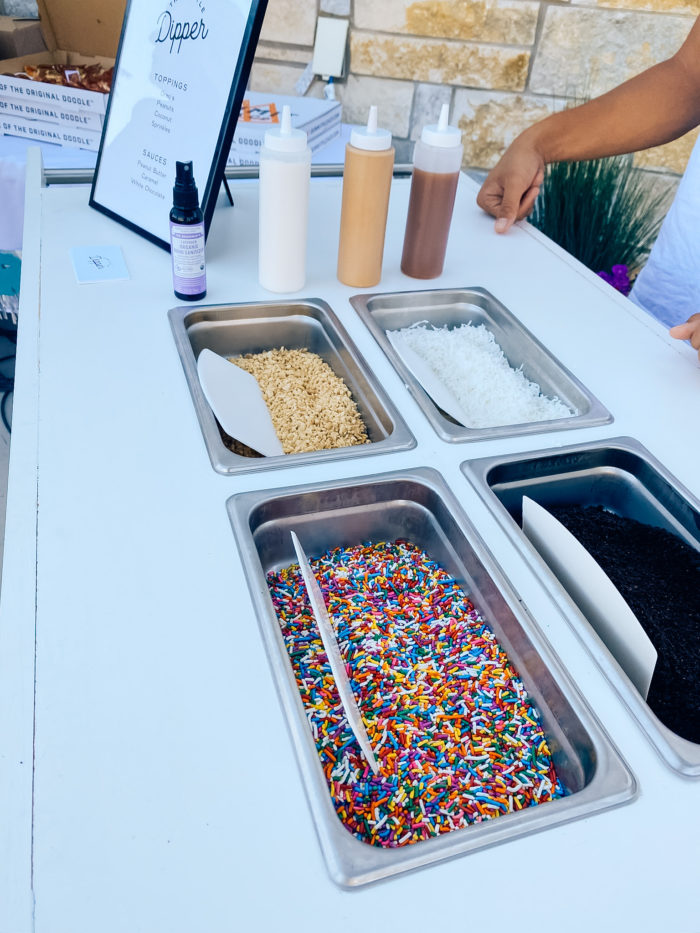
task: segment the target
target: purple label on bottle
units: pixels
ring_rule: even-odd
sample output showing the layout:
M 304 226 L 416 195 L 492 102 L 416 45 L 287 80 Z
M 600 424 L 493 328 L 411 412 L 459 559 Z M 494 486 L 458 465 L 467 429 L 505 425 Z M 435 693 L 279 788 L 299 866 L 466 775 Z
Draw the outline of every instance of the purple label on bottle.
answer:
M 175 291 L 186 295 L 198 295 L 206 292 L 205 252 L 205 245 L 204 224 L 183 225 L 170 222 L 170 232 L 173 278 L 173 286 Z

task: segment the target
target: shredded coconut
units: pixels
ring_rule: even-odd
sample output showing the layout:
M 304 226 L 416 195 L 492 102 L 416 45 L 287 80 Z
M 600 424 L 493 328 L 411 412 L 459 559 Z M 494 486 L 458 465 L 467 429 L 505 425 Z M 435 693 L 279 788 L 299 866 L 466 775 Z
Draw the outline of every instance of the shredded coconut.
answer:
M 459 402 L 465 415 L 464 425 L 473 428 L 491 427 L 541 421 L 572 416 L 578 414 L 557 398 L 543 395 L 538 384 L 527 379 L 522 370 L 522 365 L 517 369 L 511 367 L 493 333 L 483 325 L 464 324 L 454 328 L 443 327 L 435 328 L 422 322 L 397 331 L 415 353 L 420 356 L 438 378 L 452 393 Z

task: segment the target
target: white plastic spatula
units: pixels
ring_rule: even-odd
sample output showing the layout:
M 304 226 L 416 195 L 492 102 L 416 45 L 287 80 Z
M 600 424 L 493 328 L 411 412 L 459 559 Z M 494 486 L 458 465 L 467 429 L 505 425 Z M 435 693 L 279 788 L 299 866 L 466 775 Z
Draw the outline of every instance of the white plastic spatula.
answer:
M 373 772 L 378 773 L 379 768 L 349 679 L 334 630 L 326 608 L 321 589 L 314 575 L 304 551 L 295 532 L 290 531 L 297 558 L 314 616 L 331 669 L 347 721 L 359 745 Z
M 284 451 L 274 428 L 270 414 L 257 381 L 254 376 L 207 348 L 201 351 L 197 361 L 198 375 L 204 394 L 218 421 L 229 436 L 265 456 L 283 455 Z
M 411 349 L 401 333 L 396 331 L 386 331 L 386 336 L 409 370 L 436 404 L 462 426 L 469 427 L 466 415 L 457 399 L 453 394 L 435 374 L 427 363 L 416 353 Z
M 646 699 L 657 659 L 657 652 L 634 613 L 607 575 L 582 544 L 549 512 L 530 498 L 522 497 L 523 531 L 532 542 L 628 676 L 642 697 Z

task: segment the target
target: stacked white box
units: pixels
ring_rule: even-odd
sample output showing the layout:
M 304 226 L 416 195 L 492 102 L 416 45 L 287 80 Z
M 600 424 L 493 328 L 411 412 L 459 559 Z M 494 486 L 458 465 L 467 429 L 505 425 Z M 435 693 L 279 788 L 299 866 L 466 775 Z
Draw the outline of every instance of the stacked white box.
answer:
M 98 150 L 106 103 L 107 95 L 101 93 L 31 81 L 24 79 L 2 76 L 0 80 L 0 125 L 4 134 L 12 135 L 79 148 Z
M 340 134 L 341 116 L 341 106 L 339 101 L 331 100 L 288 96 L 271 93 L 249 91 L 245 95 L 227 163 L 231 166 L 257 166 L 266 130 L 278 124 L 284 104 L 290 105 L 292 126 L 306 131 L 309 146 L 313 152 L 324 146 Z

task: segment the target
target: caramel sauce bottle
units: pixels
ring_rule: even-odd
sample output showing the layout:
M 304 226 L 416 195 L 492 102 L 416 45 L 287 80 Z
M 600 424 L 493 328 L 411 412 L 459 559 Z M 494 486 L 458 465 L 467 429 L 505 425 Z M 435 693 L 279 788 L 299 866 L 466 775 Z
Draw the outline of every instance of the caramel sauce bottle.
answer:
M 354 129 L 346 149 L 343 182 L 337 277 L 343 284 L 363 288 L 375 286 L 381 278 L 384 243 L 391 183 L 393 178 L 394 150 L 390 131 L 377 127 L 377 106 L 371 106 L 367 127 Z
M 463 150 L 459 128 L 448 125 L 448 104 L 442 106 L 438 124 L 424 127 L 414 150 L 414 166 L 401 265 L 401 269 L 406 275 L 421 279 L 435 278 L 442 273 L 460 170 Z

